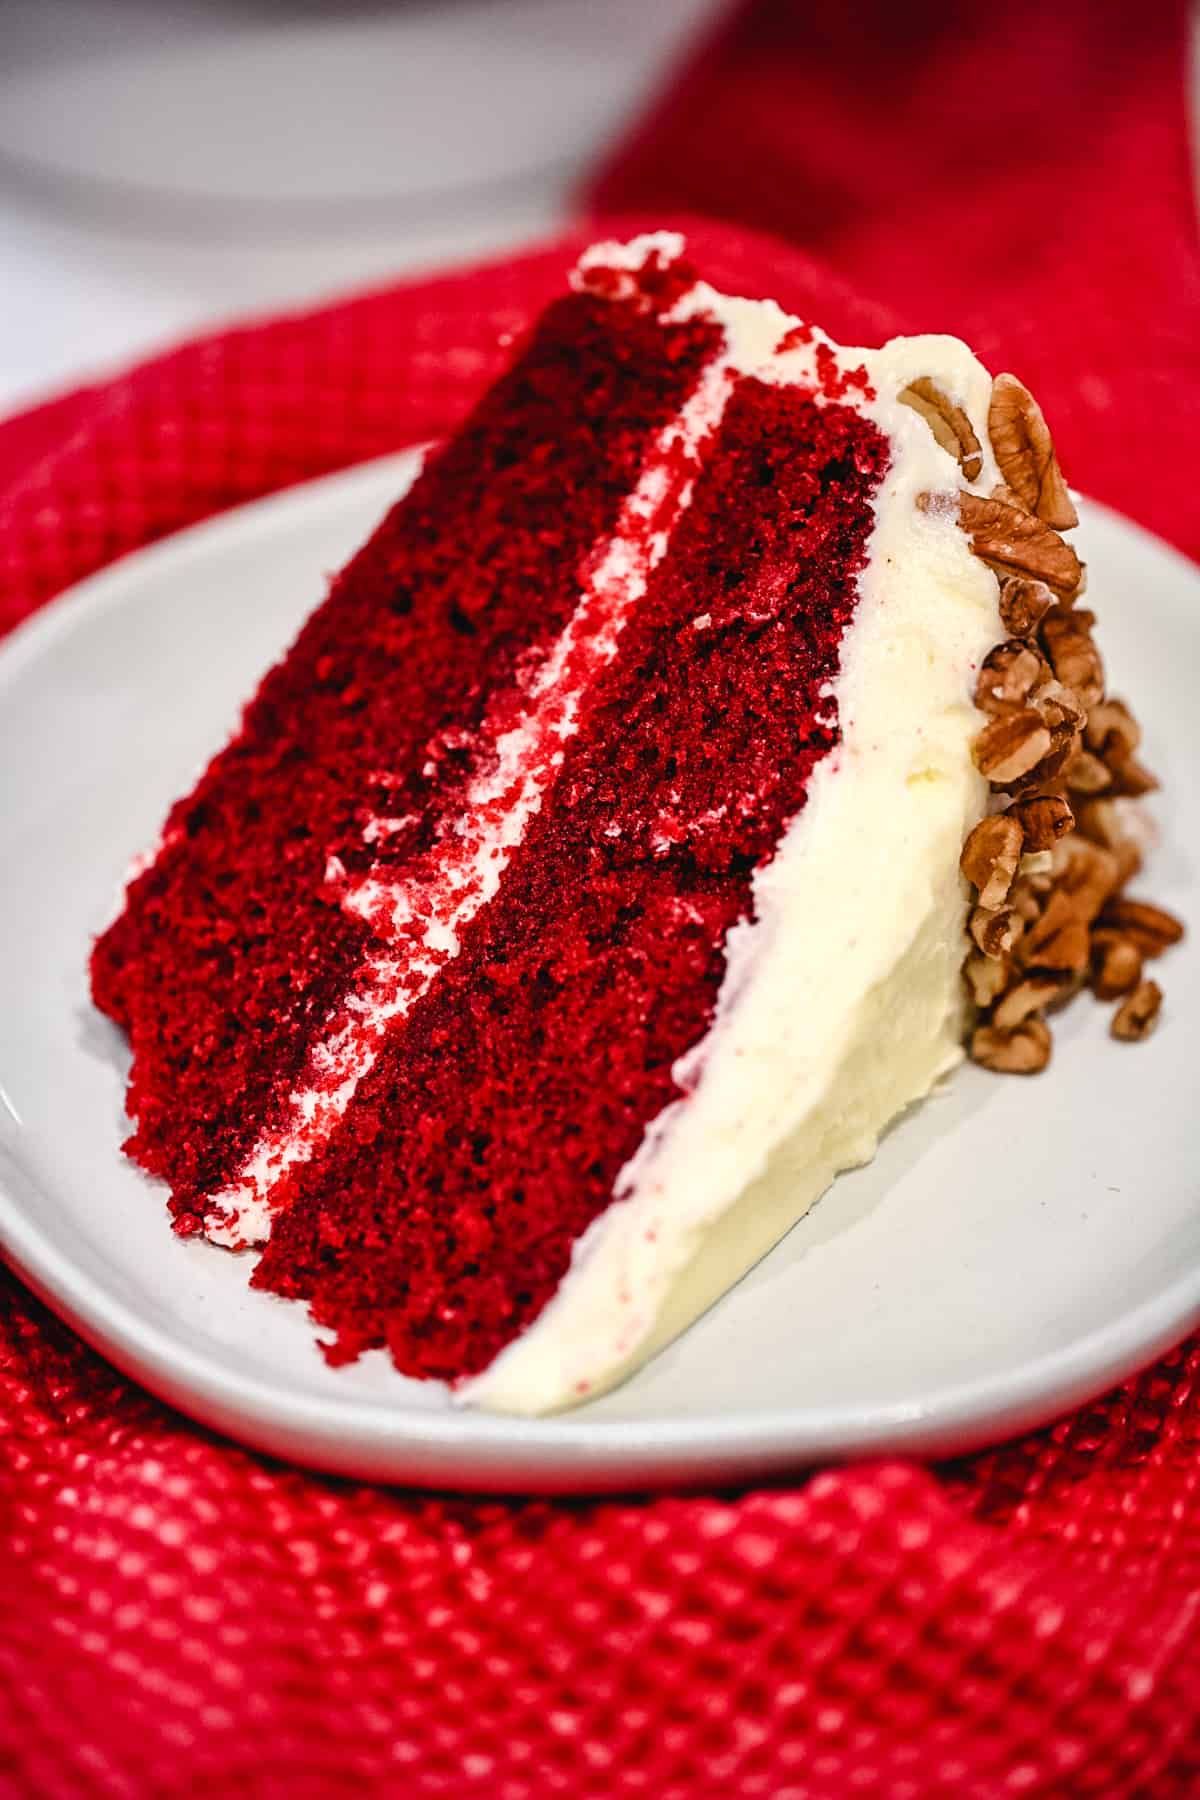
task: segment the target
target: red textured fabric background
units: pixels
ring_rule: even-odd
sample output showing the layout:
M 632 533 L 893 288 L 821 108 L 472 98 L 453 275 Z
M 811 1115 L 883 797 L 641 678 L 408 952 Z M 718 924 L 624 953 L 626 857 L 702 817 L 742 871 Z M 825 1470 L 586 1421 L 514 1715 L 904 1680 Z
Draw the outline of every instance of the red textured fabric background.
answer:
M 905 331 L 946 330 L 965 337 L 991 368 L 1012 368 L 1041 398 L 1071 481 L 1197 555 L 1200 523 L 1190 471 L 1200 443 L 1200 258 L 1186 107 L 1186 0 L 1023 0 L 965 12 L 940 0 L 868 0 L 852 5 L 755 0 L 700 49 L 676 86 L 591 184 L 587 198 L 601 211 L 622 206 L 704 210 L 802 243 L 865 293 L 885 296 Z
M 782 1797 L 1188 1796 L 1200 1791 L 1200 1342 L 1049 1431 L 937 1470 L 898 1462 L 821 1473 L 763 1491 L 587 1504 L 413 1496 L 288 1470 L 219 1441 L 129 1385 L 0 1272 L 0 1795 L 403 1795 Z M 1064 4 L 1045 17 L 1018 4 L 958 35 L 959 8 L 877 8 L 876 29 L 841 27 L 841 9 L 752 5 L 612 165 L 596 190 L 606 204 L 721 210 L 819 247 L 838 275 L 781 246 L 721 226 L 695 227 L 695 248 L 716 283 L 769 291 L 848 339 L 946 325 L 1029 379 L 1044 398 L 1071 478 L 1195 552 L 1200 536 L 1192 490 L 1200 277 L 1184 139 L 1181 8 Z M 119 554 L 224 506 L 446 429 L 499 366 L 498 345 L 557 285 L 586 233 L 515 262 L 212 338 L 0 428 L 0 630 Z M 887 293 L 894 316 L 854 295 Z M 893 10 L 912 27 L 889 43 Z

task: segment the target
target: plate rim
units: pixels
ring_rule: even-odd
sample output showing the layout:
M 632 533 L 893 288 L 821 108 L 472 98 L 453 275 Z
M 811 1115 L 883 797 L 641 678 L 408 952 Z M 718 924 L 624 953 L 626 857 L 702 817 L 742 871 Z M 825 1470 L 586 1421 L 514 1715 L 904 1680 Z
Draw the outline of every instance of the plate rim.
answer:
M 138 1313 L 83 1260 L 71 1258 L 17 1191 L 47 1197 L 26 1169 L 11 1184 L 0 1155 L 0 1252 L 26 1286 L 108 1361 L 180 1411 L 236 1441 L 328 1472 L 484 1492 L 597 1492 L 777 1473 L 827 1459 L 890 1454 L 961 1454 L 1045 1424 L 1130 1377 L 1200 1325 L 1200 1266 L 1184 1269 L 1172 1283 L 1111 1322 L 1005 1372 L 943 1383 L 911 1402 L 814 1404 L 677 1418 L 590 1420 L 579 1411 L 532 1419 L 451 1408 L 444 1412 L 390 1411 L 383 1397 L 320 1395 L 233 1370 L 221 1356 L 196 1349 Z M 342 495 L 375 494 L 386 504 L 385 485 L 399 483 L 425 452 L 423 444 L 326 473 L 220 512 L 120 557 L 37 609 L 0 643 L 0 696 L 73 629 L 79 619 L 121 605 L 128 584 L 204 551 L 213 537 L 271 532 L 310 504 L 315 492 L 334 506 Z M 1172 560 L 1194 582 L 1198 573 L 1186 555 L 1098 501 L 1084 507 L 1134 535 L 1149 553 Z
M 1086 1333 L 1068 1347 L 1025 1363 L 1019 1372 L 945 1384 L 921 1402 L 839 1407 L 825 1416 L 816 1406 L 682 1419 L 590 1420 L 570 1413 L 535 1419 L 468 1412 L 389 1413 L 382 1401 L 297 1394 L 286 1387 L 227 1370 L 219 1359 L 194 1350 L 144 1319 L 29 1224 L 22 1230 L 20 1212 L 0 1172 L 0 1240 L 7 1263 L 43 1303 L 111 1364 L 184 1414 L 243 1445 L 332 1473 L 429 1485 L 448 1480 L 466 1492 L 611 1492 L 647 1482 L 688 1484 L 736 1474 L 748 1477 L 809 1466 L 817 1460 L 850 1460 L 885 1455 L 961 1455 L 1046 1424 L 1136 1374 L 1200 1325 L 1200 1270 L 1192 1271 L 1109 1326 Z

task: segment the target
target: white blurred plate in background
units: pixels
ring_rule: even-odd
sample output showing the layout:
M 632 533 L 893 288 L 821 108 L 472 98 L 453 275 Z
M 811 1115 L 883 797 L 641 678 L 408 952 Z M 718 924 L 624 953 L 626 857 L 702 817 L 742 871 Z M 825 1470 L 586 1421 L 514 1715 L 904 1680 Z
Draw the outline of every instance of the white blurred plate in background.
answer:
M 77 44 L 54 6 L 44 10 L 41 35 L 21 55 L 8 52 L 0 79 L 0 156 L 18 170 L 145 206 L 156 201 L 188 209 L 176 223 L 204 215 L 235 226 L 239 217 L 344 208 L 450 201 L 463 190 L 503 189 L 548 173 L 567 184 L 647 99 L 671 61 L 715 10 L 713 0 L 443 0 L 441 4 L 180 8 L 151 9 L 104 0 L 107 33 L 82 20 Z

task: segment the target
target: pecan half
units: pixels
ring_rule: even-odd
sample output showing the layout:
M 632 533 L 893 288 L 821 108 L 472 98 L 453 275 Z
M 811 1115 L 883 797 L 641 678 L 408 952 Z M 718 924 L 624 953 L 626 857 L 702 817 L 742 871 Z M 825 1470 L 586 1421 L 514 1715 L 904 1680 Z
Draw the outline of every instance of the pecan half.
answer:
M 966 481 L 976 481 L 982 469 L 982 454 L 981 445 L 967 414 L 959 407 L 928 377 L 920 377 L 899 393 L 898 400 L 919 414 L 926 422 L 938 443 L 958 460 Z
M 979 890 L 979 906 L 995 910 L 1005 901 L 1013 882 L 1022 851 L 1023 835 L 1020 823 L 1009 814 L 997 814 L 980 820 L 967 837 L 960 856 L 960 869 L 968 881 Z
M 1073 549 L 1045 521 L 996 499 L 961 492 L 957 497 L 960 523 L 970 536 L 972 551 L 1002 577 L 1015 574 L 1041 580 L 1064 598 L 1077 592 L 1083 569 Z
M 1051 749 L 1051 734 L 1039 711 L 1026 707 L 996 716 L 977 734 L 972 746 L 973 759 L 980 772 L 995 786 L 1002 788 L 1036 768 Z
M 1029 577 L 1009 576 L 1002 581 L 999 605 L 1001 619 L 1010 636 L 1019 639 L 1032 637 L 1042 619 L 1055 601 L 1054 592 L 1043 582 Z
M 1122 1041 L 1140 1041 L 1149 1035 L 1156 1025 L 1162 1006 L 1163 992 L 1154 980 L 1143 980 L 1125 999 L 1115 1013 L 1110 1026 L 1112 1037 Z
M 1093 932 L 1091 942 L 1093 990 L 1100 999 L 1114 999 L 1134 988 L 1142 980 L 1143 960 L 1141 953 L 1132 940 L 1118 931 L 1101 928 Z
M 995 457 L 1004 481 L 1014 490 L 1029 511 L 1057 529 L 1068 529 L 1078 524 L 1078 516 L 1061 474 L 1048 427 L 1038 403 L 1020 381 L 1006 372 L 995 377 L 989 406 L 988 431 Z
M 1039 1072 L 1047 1066 L 1051 1057 L 1052 1041 L 1050 1031 L 1044 1020 L 1037 1018 L 1028 1018 L 1012 1032 L 1005 1032 L 991 1025 L 981 1025 L 973 1032 L 970 1042 L 970 1056 L 987 1069 L 997 1072 L 1031 1074 Z
M 1047 612 L 1040 624 L 1040 637 L 1047 656 L 1057 678 L 1075 693 L 1085 708 L 1093 707 L 1102 700 L 1104 692 L 1104 673 L 1101 657 L 1086 627 L 1080 624 L 1079 616 L 1057 604 Z
M 1100 915 L 1102 925 L 1118 929 L 1131 939 L 1144 956 L 1156 956 L 1181 940 L 1184 935 L 1184 927 L 1181 921 L 1165 909 L 1144 901 L 1117 894 L 1107 900 Z
M 1075 822 L 1071 806 L 1062 795 L 1038 795 L 1018 802 L 1012 809 L 1013 816 L 1020 822 L 1024 835 L 1025 851 L 1038 852 L 1052 848 L 1055 843 L 1071 831 Z

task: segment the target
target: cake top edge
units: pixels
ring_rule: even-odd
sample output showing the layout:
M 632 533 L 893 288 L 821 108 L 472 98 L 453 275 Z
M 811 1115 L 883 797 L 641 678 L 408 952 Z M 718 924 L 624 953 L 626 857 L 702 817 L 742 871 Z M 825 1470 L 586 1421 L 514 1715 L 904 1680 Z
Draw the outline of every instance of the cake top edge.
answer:
M 928 425 L 930 404 L 966 417 L 981 457 L 977 475 L 963 468 L 968 482 L 996 483 L 1001 477 L 989 454 L 986 424 L 994 377 L 963 340 L 949 333 L 898 335 L 877 346 L 842 346 L 819 326 L 785 310 L 772 297 L 752 298 L 722 292 L 708 283 L 689 257 L 685 235 L 667 230 L 644 233 L 625 241 L 601 239 L 583 251 L 569 277 L 572 290 L 616 303 L 635 302 L 669 323 L 706 318 L 721 328 L 725 360 L 733 373 L 811 390 L 818 399 L 843 402 L 868 415 L 892 437 L 912 431 L 914 402 Z M 949 449 L 949 440 L 935 429 L 939 442 Z

